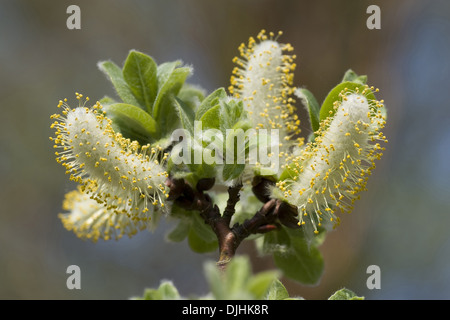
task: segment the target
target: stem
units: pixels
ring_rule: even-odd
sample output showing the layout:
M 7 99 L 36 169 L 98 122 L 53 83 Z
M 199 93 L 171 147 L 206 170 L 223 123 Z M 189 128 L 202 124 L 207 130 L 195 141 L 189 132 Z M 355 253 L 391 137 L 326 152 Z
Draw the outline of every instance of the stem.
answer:
M 240 194 L 239 194 L 242 187 L 242 183 L 240 183 L 235 186 L 231 187 L 228 188 L 228 191 L 229 197 L 227 201 L 227 205 L 224 211 L 223 216 L 225 220 L 226 220 L 228 224 L 230 223 L 231 219 L 235 212 L 235 206 L 240 199 Z
M 217 236 L 219 247 L 219 258 L 217 264 L 220 269 L 224 270 L 229 262 L 234 256 L 241 242 L 251 234 L 262 233 L 268 232 L 277 228 L 274 223 L 277 217 L 281 202 L 274 199 L 267 201 L 255 215 L 250 219 L 245 221 L 241 224 L 236 224 L 230 228 L 230 222 L 235 212 L 235 207 L 240 198 L 239 194 L 242 184 L 227 188 L 229 196 L 227 204 L 222 216 L 217 205 L 214 205 L 210 196 L 204 193 L 202 189 L 193 190 L 191 186 L 180 179 L 169 178 L 165 184 L 170 187 L 169 199 L 173 200 L 180 206 L 186 209 L 199 211 L 202 218 L 212 229 Z

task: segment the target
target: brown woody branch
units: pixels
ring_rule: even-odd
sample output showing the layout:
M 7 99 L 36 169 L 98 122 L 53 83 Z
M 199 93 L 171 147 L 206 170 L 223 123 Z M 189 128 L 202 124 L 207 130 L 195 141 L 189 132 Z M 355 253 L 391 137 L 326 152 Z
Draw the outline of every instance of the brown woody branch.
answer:
M 280 212 L 280 208 L 284 207 L 282 202 L 274 199 L 268 200 L 254 216 L 250 219 L 245 221 L 241 224 L 236 224 L 230 228 L 230 221 L 235 212 L 235 207 L 240 198 L 239 194 L 242 187 L 242 183 L 228 188 L 228 192 L 229 196 L 226 207 L 222 216 L 217 205 L 214 205 L 209 195 L 203 192 L 213 187 L 214 181 L 204 181 L 205 179 L 200 180 L 195 190 L 182 179 L 177 179 L 169 178 L 165 184 L 170 188 L 169 199 L 174 200 L 176 204 L 186 209 L 199 211 L 200 215 L 216 234 L 219 246 L 219 259 L 217 263 L 220 269 L 224 269 L 235 254 L 238 247 L 243 240 L 252 234 L 269 232 L 277 228 L 276 220 Z

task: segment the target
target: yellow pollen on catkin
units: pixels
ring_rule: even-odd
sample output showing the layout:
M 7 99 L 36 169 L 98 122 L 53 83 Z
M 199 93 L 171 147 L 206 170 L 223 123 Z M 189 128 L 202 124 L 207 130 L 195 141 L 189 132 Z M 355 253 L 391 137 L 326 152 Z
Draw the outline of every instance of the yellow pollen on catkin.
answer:
M 81 101 L 79 107 L 72 109 L 65 102 L 59 103 L 58 107 L 63 109 L 59 116 L 52 115 L 51 119 L 59 119 L 50 126 L 55 130 L 55 138 L 51 139 L 55 144 L 55 148 L 59 148 L 56 160 L 66 168 L 71 180 L 80 183 L 84 193 L 105 207 L 110 214 L 127 215 L 135 221 L 150 221 L 152 215 L 156 212 L 152 205 L 157 200 L 159 210 L 164 212 L 167 208 L 164 204 L 167 190 L 163 186 L 167 177 L 167 173 L 163 166 L 166 156 L 162 156 L 162 148 L 154 147 L 151 153 L 149 146 L 141 147 L 137 141 L 131 141 L 113 130 L 111 120 L 107 118 L 99 102 L 89 108 L 84 106 L 88 98 L 81 104 L 82 95 L 77 93 L 77 99 Z M 148 211 L 148 206 L 153 208 L 148 214 L 142 214 Z
M 310 142 L 300 151 L 299 156 L 289 158 L 292 167 L 303 168 L 288 179 L 278 182 L 272 193 L 274 197 L 279 197 L 293 205 L 297 206 L 299 223 L 306 232 L 312 234 L 318 234 L 320 227 L 337 226 L 341 221 L 336 215 L 335 209 L 339 208 L 343 212 L 351 212 L 355 201 L 359 199 L 359 193 L 365 190 L 368 178 L 375 166 L 375 160 L 380 159 L 383 149 L 380 145 L 381 142 L 387 143 L 387 139 L 380 131 L 385 125 L 385 120 L 382 101 L 368 101 L 365 95 L 347 89 L 340 93 L 342 100 L 338 100 L 334 105 L 332 116 L 321 121 L 319 130 L 315 132 L 316 138 Z
M 137 219 L 125 214 L 118 214 L 109 209 L 102 204 L 98 202 L 82 191 L 83 187 L 79 186 L 77 189 L 66 194 L 63 203 L 63 209 L 67 212 L 57 215 L 61 220 L 63 225 L 67 230 L 72 231 L 81 239 L 90 240 L 94 242 L 98 241 L 99 239 L 108 240 L 112 239 L 117 240 L 121 238 L 125 235 L 131 237 L 141 230 L 151 227 L 150 217 L 143 212 L 141 219 Z
M 296 114 L 295 101 L 291 96 L 294 92 L 293 83 L 294 71 L 296 66 L 294 62 L 295 56 L 288 53 L 294 50 L 290 44 L 282 44 L 277 41 L 282 32 L 276 34 L 262 30 L 256 38 L 250 37 L 247 45 L 243 44 L 239 47 L 240 56 L 232 60 L 237 66 L 233 71 L 229 90 L 235 97 L 244 101 L 244 108 L 248 111 L 249 117 L 256 129 L 279 129 L 279 138 L 288 142 L 280 146 L 280 152 L 289 154 L 290 150 L 296 143 L 299 147 L 303 143 L 302 139 L 296 140 L 291 138 L 300 133 L 300 122 Z

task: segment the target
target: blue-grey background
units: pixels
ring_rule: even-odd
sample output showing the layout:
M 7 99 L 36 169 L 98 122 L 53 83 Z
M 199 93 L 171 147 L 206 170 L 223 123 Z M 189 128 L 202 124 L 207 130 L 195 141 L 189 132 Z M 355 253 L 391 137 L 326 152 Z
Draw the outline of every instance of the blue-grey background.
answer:
M 217 259 L 217 253 L 202 255 L 191 252 L 186 243 L 178 244 L 165 243 L 164 236 L 171 224 L 164 222 L 156 233 L 142 232 L 132 239 L 94 244 L 80 240 L 64 229 L 57 217 L 64 194 L 73 188 L 64 173 L 64 169 L 54 161 L 49 116 L 55 112 L 58 101 L 66 97 L 73 101 L 75 90 L 95 100 L 115 93 L 96 65 L 98 61 L 110 59 L 121 65 L 130 49 L 140 50 L 150 55 L 158 62 L 180 59 L 194 67 L 195 73 L 189 81 L 200 85 L 209 91 L 221 86 L 227 87 L 238 45 L 264 28 L 269 31 L 285 31 L 280 40 L 294 45 L 298 65 L 295 75 L 295 86 L 306 86 L 321 101 L 349 67 L 369 77 L 369 83 L 380 89 L 379 97 L 384 99 L 389 111 L 388 124 L 385 133 L 389 140 L 386 151 L 353 213 L 342 217 L 342 226 L 330 233 L 321 249 L 325 259 L 325 273 L 318 287 L 306 287 L 284 279 L 290 293 L 310 299 L 325 299 L 338 288 L 347 287 L 369 299 L 450 299 L 450 127 L 449 91 L 450 87 L 450 2 L 443 0 L 422 1 L 408 0 L 386 1 L 347 0 L 311 1 L 238 0 L 226 1 L 187 0 L 169 1 L 50 1 L 0 0 L 0 299 L 124 299 L 141 294 L 145 288 L 158 286 L 161 279 L 171 279 L 184 296 L 205 294 L 208 290 L 203 274 L 203 262 Z M 251 255 L 254 272 L 275 268 L 270 258 L 257 256 L 252 245 L 248 243 L 239 248 L 239 253 Z M 81 290 L 68 290 L 66 269 L 71 263 L 81 267 Z M 72 3 L 81 7 L 81 30 L 68 30 L 66 9 Z M 381 30 L 368 30 L 366 9 L 372 3 L 381 7 Z M 367 267 L 374 264 L 381 268 L 381 290 L 370 290 L 366 287 Z M 303 128 L 307 132 L 308 121 L 299 105 Z

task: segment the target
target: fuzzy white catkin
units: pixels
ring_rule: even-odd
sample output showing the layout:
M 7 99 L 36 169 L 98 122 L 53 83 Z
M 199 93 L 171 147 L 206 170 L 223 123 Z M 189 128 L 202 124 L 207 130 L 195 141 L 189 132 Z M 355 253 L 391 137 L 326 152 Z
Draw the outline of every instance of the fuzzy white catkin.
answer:
M 135 141 L 130 141 L 112 129 L 110 120 L 104 114 L 98 102 L 93 108 L 80 107 L 73 109 L 61 101 L 58 107 L 63 107 L 62 115 L 58 114 L 51 116 L 56 120 L 51 127 L 56 129 L 54 140 L 57 156 L 56 160 L 66 167 L 66 173 L 70 175 L 71 179 L 81 184 L 81 191 L 103 205 L 109 214 L 115 214 L 124 215 L 138 224 L 142 221 L 149 221 L 158 207 L 159 211 L 166 209 L 166 198 L 169 192 L 165 186 L 167 175 L 162 163 L 166 157 L 161 154 L 161 150 L 157 148 L 142 147 Z M 112 219 L 117 222 L 126 221 L 126 219 Z
M 125 200 L 126 205 L 125 212 L 144 211 L 147 206 L 145 202 L 148 198 L 163 204 L 165 191 L 164 186 L 167 174 L 154 155 L 147 156 L 143 153 L 139 153 L 137 143 L 130 142 L 112 131 L 108 119 L 97 115 L 87 108 L 77 108 L 68 113 L 66 123 L 72 127 L 67 132 L 67 141 L 72 141 L 74 160 L 73 166 L 83 169 L 79 176 L 87 175 L 97 181 L 98 185 L 97 194 L 108 202 L 114 202 L 117 198 Z
M 277 126 L 274 120 L 280 116 L 280 110 L 275 108 L 282 101 L 278 101 L 282 95 L 282 91 L 284 87 L 282 76 L 283 73 L 279 70 L 283 64 L 282 58 L 283 54 L 280 44 L 275 41 L 270 40 L 266 40 L 254 46 L 254 48 L 247 61 L 245 70 L 242 71 L 242 86 L 240 92 L 240 96 L 245 102 L 250 118 L 255 125 L 265 128 L 273 128 L 277 127 L 286 130 L 281 124 Z
M 294 50 L 290 44 L 281 44 L 274 39 L 272 34 L 268 37 L 263 30 L 257 37 L 258 41 L 251 37 L 247 46 L 243 44 L 239 47 L 240 55 L 233 60 L 237 65 L 231 78 L 230 92 L 237 98 L 242 99 L 251 121 L 256 129 L 278 130 L 278 146 L 281 165 L 284 165 L 284 155 L 289 153 L 290 148 L 296 143 L 291 138 L 300 132 L 299 126 L 300 121 L 295 113 L 294 101 L 291 95 L 293 91 L 293 72 L 296 66 L 294 62 L 295 56 L 284 53 Z M 301 139 L 296 141 L 297 145 L 303 143 Z
M 157 212 L 153 213 L 152 219 L 135 219 L 128 215 L 115 213 L 109 210 L 102 204 L 93 199 L 87 194 L 82 192 L 80 187 L 77 189 L 66 194 L 63 204 L 63 209 L 69 212 L 58 214 L 66 230 L 73 231 L 80 239 L 88 239 L 94 242 L 98 241 L 99 239 L 108 240 L 112 239 L 117 240 L 121 238 L 125 235 L 131 237 L 136 234 L 139 230 L 148 229 L 152 230 L 155 226 L 158 219 L 154 219 Z
M 373 108 L 364 95 L 357 93 L 350 93 L 343 96 L 343 102 L 335 104 L 335 114 L 322 122 L 315 143 L 310 143 L 293 162 L 296 166 L 297 175 L 290 182 L 279 182 L 273 192 L 274 196 L 281 198 L 298 207 L 299 213 L 298 218 L 306 233 L 318 233 L 318 227 L 327 227 L 337 225 L 340 221 L 335 212 L 338 207 L 344 212 L 350 212 L 353 208 L 354 201 L 359 198 L 358 193 L 364 190 L 368 177 L 375 166 L 374 160 L 379 158 L 383 149 L 376 140 L 385 141 L 385 138 L 379 130 L 384 126 L 385 120 L 381 113 L 377 110 L 381 105 L 377 102 Z

